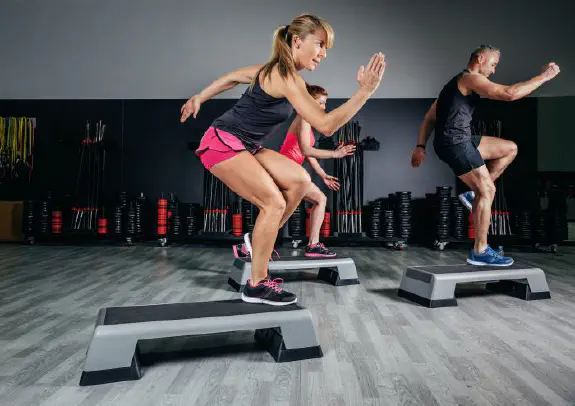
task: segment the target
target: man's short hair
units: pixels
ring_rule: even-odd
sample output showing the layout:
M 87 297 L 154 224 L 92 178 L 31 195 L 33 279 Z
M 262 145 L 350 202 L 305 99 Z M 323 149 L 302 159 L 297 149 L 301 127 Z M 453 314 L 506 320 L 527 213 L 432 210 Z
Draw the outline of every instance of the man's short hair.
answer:
M 308 92 L 311 96 L 315 98 L 321 95 L 328 97 L 328 92 L 322 87 L 317 85 L 313 85 L 306 83 L 306 87 Z
M 490 45 L 482 44 L 473 51 L 470 57 L 469 62 L 471 62 L 475 59 L 481 54 L 485 52 L 490 51 L 500 53 L 500 50 L 496 47 L 492 45 Z

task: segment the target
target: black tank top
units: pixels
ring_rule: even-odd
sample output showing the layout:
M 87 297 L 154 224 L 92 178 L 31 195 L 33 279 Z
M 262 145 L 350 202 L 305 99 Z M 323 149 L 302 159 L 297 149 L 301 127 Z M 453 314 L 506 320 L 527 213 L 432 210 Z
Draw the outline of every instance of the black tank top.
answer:
M 436 119 L 434 143 L 438 143 L 442 145 L 458 144 L 472 136 L 471 125 L 474 111 L 481 97 L 474 92 L 467 96 L 462 95 L 458 87 L 458 81 L 465 72 L 469 72 L 468 70 L 464 70 L 449 81 L 441 91 L 436 104 Z
M 268 135 L 280 124 L 289 118 L 293 112 L 293 108 L 286 98 L 276 98 L 269 95 L 262 89 L 258 80 L 256 80 L 252 90 L 248 87 L 239 100 L 232 108 L 212 122 L 212 126 L 235 135 L 244 145 L 248 150 L 252 151 L 262 146 Z

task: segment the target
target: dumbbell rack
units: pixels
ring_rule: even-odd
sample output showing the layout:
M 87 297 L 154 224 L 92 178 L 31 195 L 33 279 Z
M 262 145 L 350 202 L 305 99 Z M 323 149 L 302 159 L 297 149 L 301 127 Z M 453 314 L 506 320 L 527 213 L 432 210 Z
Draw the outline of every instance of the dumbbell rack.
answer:
M 436 188 L 436 194 L 427 194 L 426 199 L 429 209 L 430 207 L 429 218 L 431 222 L 428 228 L 434 232 L 433 238 L 434 238 L 433 248 L 440 250 L 444 250 L 449 243 L 456 243 L 469 242 L 468 235 L 467 218 L 468 214 L 467 210 L 462 204 L 457 197 L 451 195 L 452 186 L 441 186 Z

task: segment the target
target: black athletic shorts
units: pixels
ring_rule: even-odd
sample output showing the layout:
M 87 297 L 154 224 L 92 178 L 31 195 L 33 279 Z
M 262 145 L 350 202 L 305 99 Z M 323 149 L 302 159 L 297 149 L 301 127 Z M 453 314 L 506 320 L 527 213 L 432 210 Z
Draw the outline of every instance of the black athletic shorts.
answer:
M 481 139 L 481 135 L 474 135 L 456 144 L 444 144 L 440 142 L 434 142 L 434 148 L 437 155 L 440 159 L 449 165 L 454 172 L 456 176 L 460 176 L 484 165 L 485 163 L 478 150 Z

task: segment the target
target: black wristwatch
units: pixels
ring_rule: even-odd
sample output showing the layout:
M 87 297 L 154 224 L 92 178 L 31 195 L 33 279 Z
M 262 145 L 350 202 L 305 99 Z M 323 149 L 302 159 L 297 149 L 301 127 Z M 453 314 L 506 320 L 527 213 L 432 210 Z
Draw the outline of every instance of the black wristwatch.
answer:
M 424 151 L 426 148 L 426 146 L 422 144 L 418 144 L 416 147 L 417 148 L 422 148 Z

